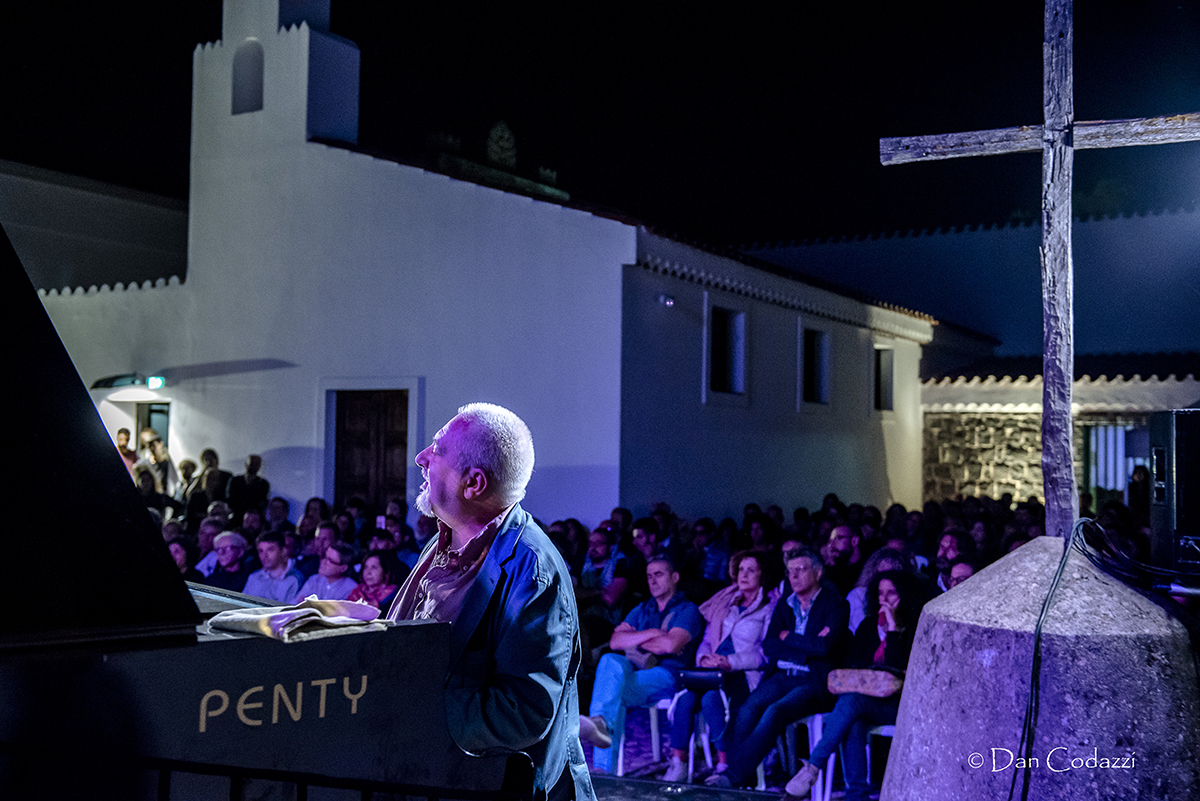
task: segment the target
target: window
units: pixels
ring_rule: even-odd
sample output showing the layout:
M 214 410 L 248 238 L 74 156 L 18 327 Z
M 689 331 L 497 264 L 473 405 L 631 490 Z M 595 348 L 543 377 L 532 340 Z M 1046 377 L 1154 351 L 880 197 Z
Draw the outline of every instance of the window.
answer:
M 745 360 L 746 328 L 745 313 L 713 305 L 710 309 L 709 319 L 708 364 L 708 388 L 714 392 L 740 395 L 745 393 Z
M 232 114 L 235 115 L 262 110 L 263 105 L 264 54 L 262 46 L 257 40 L 247 39 L 238 49 L 234 55 L 232 73 Z
M 888 411 L 893 410 L 894 349 L 889 348 L 876 348 L 874 352 L 874 409 L 882 411 Z
M 830 400 L 830 336 L 827 331 L 801 326 L 800 359 L 799 371 L 800 381 L 800 397 L 803 404 L 828 404 Z

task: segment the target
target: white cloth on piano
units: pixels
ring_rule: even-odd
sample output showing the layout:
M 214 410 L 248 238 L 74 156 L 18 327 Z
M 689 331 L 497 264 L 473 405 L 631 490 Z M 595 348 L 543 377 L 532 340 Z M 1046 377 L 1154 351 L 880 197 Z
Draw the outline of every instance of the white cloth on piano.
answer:
M 217 629 L 262 635 L 288 642 L 302 641 L 345 634 L 386 630 L 386 624 L 377 620 L 380 610 L 366 603 L 341 600 L 321 600 L 314 596 L 310 596 L 296 605 L 223 611 L 213 616 L 207 623 L 209 629 Z

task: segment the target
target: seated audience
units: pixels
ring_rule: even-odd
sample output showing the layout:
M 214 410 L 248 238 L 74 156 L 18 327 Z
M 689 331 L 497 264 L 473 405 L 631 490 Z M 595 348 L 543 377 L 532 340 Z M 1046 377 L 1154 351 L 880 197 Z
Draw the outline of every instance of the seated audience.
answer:
M 214 543 L 214 552 L 217 556 L 217 563 L 213 571 L 205 581 L 208 585 L 236 592 L 242 592 L 248 577 L 252 570 L 245 557 L 248 545 L 244 537 L 235 532 L 224 532 L 216 536 Z
M 215 538 L 223 531 L 221 518 L 213 517 L 204 519 L 201 523 L 197 532 L 197 542 L 200 554 L 200 558 L 196 565 L 197 570 L 204 576 L 210 576 L 216 568 L 218 561 L 218 555 L 214 552 Z
M 803 550 L 793 554 L 787 562 L 788 579 L 792 593 L 776 604 L 763 646 L 768 665 L 765 678 L 750 695 L 737 715 L 727 772 L 710 775 L 705 784 L 720 787 L 738 787 L 750 785 L 756 768 L 788 725 L 806 716 L 831 710 L 835 700 L 827 688 L 827 675 L 832 668 L 840 663 L 848 640 L 849 605 L 833 584 L 822 580 L 823 564 L 817 552 Z
M 291 604 L 299 591 L 303 578 L 286 557 L 284 536 L 277 532 L 264 532 L 258 537 L 257 549 L 262 568 L 249 575 L 243 591 L 248 594 L 285 604 Z
M 850 630 L 855 632 L 866 616 L 868 586 L 876 574 L 881 572 L 908 569 L 904 553 L 886 547 L 875 552 L 864 562 L 862 570 L 854 586 L 846 596 L 850 607 Z
M 976 573 L 976 569 L 975 565 L 972 561 L 965 559 L 959 559 L 954 561 L 951 565 L 949 573 L 948 588 L 952 588 L 957 586 L 971 577 Z
M 599 527 L 588 535 L 585 558 L 579 573 L 576 601 L 580 616 L 580 626 L 585 652 L 585 660 L 590 660 L 586 652 L 609 640 L 615 627 L 624 616 L 624 603 L 628 587 L 628 559 L 615 547 L 616 534 L 608 528 Z
M 676 590 L 680 577 L 676 567 L 663 556 L 656 556 L 647 564 L 646 572 L 651 598 L 631 611 L 624 621 L 615 628 L 609 644 L 613 651 L 602 656 L 597 667 L 590 709 L 590 717 L 581 717 L 581 737 L 594 743 L 593 762 L 596 771 L 612 772 L 614 766 L 611 733 L 624 732 L 626 707 L 647 706 L 675 693 L 678 670 L 693 663 L 693 657 L 704 627 L 703 619 L 697 607 Z
M 266 525 L 269 530 L 280 531 L 295 530 L 295 526 L 290 521 L 290 503 L 284 498 L 276 495 L 268 502 L 266 514 Z
M 338 541 L 338 531 L 335 525 L 330 521 L 326 520 L 319 523 L 311 540 L 307 543 L 305 551 L 296 561 L 296 567 L 306 581 L 309 577 L 317 574 L 321 561 L 331 544 Z
M 765 660 L 762 645 L 776 600 L 765 588 L 772 582 L 766 576 L 769 559 L 763 551 L 744 551 L 732 556 L 728 572 L 735 583 L 717 593 L 699 608 L 708 623 L 697 651 L 696 667 L 725 671 L 723 682 L 724 700 L 719 690 L 709 690 L 699 697 L 690 690 L 683 691 L 676 700 L 671 731 L 672 756 L 663 781 L 676 782 L 683 778 L 685 770 L 683 758 L 691 736 L 698 702 L 703 712 L 712 740 L 718 751 L 717 773 L 727 769 L 726 733 L 728 723 L 761 679 Z
M 365 602 L 386 613 L 409 571 L 396 557 L 395 550 L 371 551 L 364 560 L 362 568 L 362 581 L 350 593 L 348 600 Z
M 198 550 L 195 544 L 188 538 L 180 536 L 174 538 L 167 543 L 172 557 L 177 567 L 186 581 L 201 582 L 205 577 L 193 567 L 198 556 Z
M 861 533 L 858 525 L 836 525 L 831 531 L 828 541 L 820 553 L 826 565 L 824 573 L 826 580 L 834 584 L 843 595 L 847 594 L 854 586 L 862 569 L 865 557 L 861 547 Z
M 294 604 L 314 594 L 320 600 L 345 600 L 358 584 L 351 569 L 354 555 L 353 549 L 348 543 L 335 542 L 329 545 L 320 561 L 318 572 L 307 579 L 292 599 Z
M 831 754 L 841 746 L 847 801 L 868 801 L 870 788 L 866 759 L 867 733 L 872 726 L 895 724 L 900 697 L 898 693 L 882 698 L 856 693 L 839 694 L 834 710 L 825 716 L 822 739 L 811 750 L 809 758 L 785 787 L 787 801 L 797 801 L 809 793 L 820 769 Z M 868 590 L 868 616 L 855 632 L 847 662 L 850 668 L 884 668 L 902 675 L 907 665 L 920 612 L 926 597 L 921 583 L 913 576 L 903 571 L 880 572 L 873 578 Z
M 173 498 L 160 491 L 157 477 L 153 469 L 144 465 L 139 465 L 135 470 L 135 480 L 143 501 L 147 507 L 156 511 L 164 521 L 169 519 L 168 508 L 173 515 L 182 512 L 182 505 Z
M 951 529 L 944 532 L 939 539 L 935 559 L 935 565 L 937 572 L 936 584 L 939 591 L 944 593 L 949 587 L 949 572 L 951 563 L 960 558 L 973 559 L 975 555 L 975 544 L 973 538 L 966 532 L 960 529 Z

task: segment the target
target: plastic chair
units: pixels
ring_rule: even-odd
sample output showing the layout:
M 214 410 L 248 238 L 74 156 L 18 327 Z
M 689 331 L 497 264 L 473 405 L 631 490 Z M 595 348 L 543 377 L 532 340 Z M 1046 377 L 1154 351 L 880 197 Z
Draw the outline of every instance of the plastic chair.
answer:
M 871 738 L 875 736 L 893 738 L 895 733 L 895 724 L 875 726 L 868 731 L 867 740 L 867 752 L 866 756 L 868 781 L 873 776 L 872 772 L 871 763 L 872 758 L 871 751 Z
M 809 753 L 822 738 L 823 724 L 823 714 L 818 713 L 797 721 L 786 728 L 784 736 L 784 762 L 790 775 L 794 775 L 799 769 L 797 730 L 800 725 L 806 725 L 808 730 L 808 747 Z M 813 801 L 828 801 L 832 793 L 832 784 L 836 755 L 836 751 L 829 756 L 824 768 L 820 770 L 817 781 L 813 785 L 811 797 Z M 765 789 L 765 782 L 760 778 L 760 789 Z M 760 777 L 763 771 L 760 765 Z
M 673 698 L 666 698 L 649 707 L 649 716 L 652 760 L 656 763 L 661 760 L 661 738 L 658 714 L 659 709 L 669 710 L 673 702 Z M 613 733 L 613 747 L 617 748 L 617 755 L 616 776 L 621 778 L 624 774 L 624 731 Z
M 697 736 L 699 736 L 703 753 L 707 767 L 711 769 L 713 765 L 710 736 L 702 709 L 697 709 L 695 719 L 688 746 L 688 764 L 687 779 L 690 784 L 694 778 L 695 754 L 695 747 Z M 677 702 L 686 690 L 679 690 L 670 701 L 668 708 L 668 720 L 673 722 L 676 710 Z M 718 689 L 723 704 L 726 724 L 728 723 L 730 712 L 729 700 L 723 689 Z M 653 709 L 652 714 L 657 712 Z

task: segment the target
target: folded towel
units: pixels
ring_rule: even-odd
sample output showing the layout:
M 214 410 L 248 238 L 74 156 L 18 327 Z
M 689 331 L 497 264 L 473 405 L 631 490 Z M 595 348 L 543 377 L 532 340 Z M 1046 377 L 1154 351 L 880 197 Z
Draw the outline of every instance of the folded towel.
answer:
M 381 611 L 367 603 L 341 600 L 321 600 L 314 596 L 310 596 L 303 601 L 292 606 L 268 607 L 220 612 L 207 622 L 208 628 L 263 635 L 287 642 L 302 641 L 345 634 L 386 630 L 386 624 L 377 620 Z

